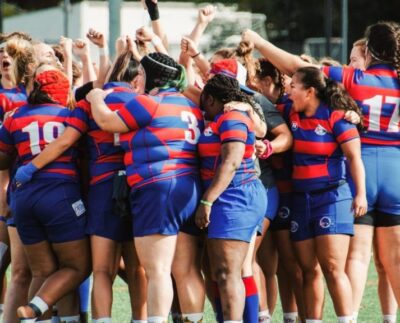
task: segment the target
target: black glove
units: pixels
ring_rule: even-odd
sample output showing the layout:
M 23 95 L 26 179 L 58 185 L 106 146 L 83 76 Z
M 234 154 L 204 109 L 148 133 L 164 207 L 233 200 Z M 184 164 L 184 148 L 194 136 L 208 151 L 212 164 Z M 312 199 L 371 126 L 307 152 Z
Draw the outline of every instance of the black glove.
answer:
M 152 21 L 157 20 L 160 18 L 158 7 L 158 4 L 153 2 L 152 0 L 145 0 L 145 3 L 147 7 L 150 18 Z

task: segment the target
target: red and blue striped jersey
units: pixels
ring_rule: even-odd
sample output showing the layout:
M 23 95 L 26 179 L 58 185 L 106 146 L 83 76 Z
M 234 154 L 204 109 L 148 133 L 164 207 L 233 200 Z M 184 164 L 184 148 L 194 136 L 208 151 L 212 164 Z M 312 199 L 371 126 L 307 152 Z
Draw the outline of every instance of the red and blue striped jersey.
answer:
M 200 137 L 198 148 L 201 161 L 201 177 L 206 187 L 210 184 L 215 175 L 217 169 L 221 162 L 221 145 L 230 142 L 241 142 L 245 144 L 245 152 L 240 166 L 236 171 L 232 182 L 234 186 L 243 184 L 257 178 L 253 157 L 255 140 L 254 127 L 253 123 L 249 118 L 246 113 L 237 111 L 231 111 L 226 113 L 217 115 L 213 122 L 209 123 Z
M 17 87 L 9 89 L 5 89 L 0 84 L 0 120 L 4 120 L 4 117 L 5 113 L 9 112 L 15 109 L 16 108 L 26 104 L 27 102 L 27 97 L 26 93 L 25 88 L 21 85 Z
M 201 111 L 195 104 L 180 93 L 173 89 L 169 89 L 159 93 L 157 96 L 139 95 L 118 110 L 118 114 L 132 132 L 121 143 L 125 151 L 125 162 L 129 185 L 135 188 L 158 181 L 194 173 L 198 173 L 197 142 L 204 127 L 204 123 Z
M 294 191 L 310 191 L 320 189 L 328 186 L 337 184 L 342 180 L 346 180 L 345 163 L 345 158 L 339 144 L 359 138 L 358 132 L 355 126 L 343 119 L 344 115 L 344 110 L 333 110 L 321 102 L 314 116 L 308 117 L 303 113 L 297 113 L 292 109 L 289 116 L 294 140 L 293 151 L 293 172 L 292 176 Z
M 87 133 L 86 137 L 89 151 L 90 184 L 95 184 L 111 178 L 115 172 L 125 169 L 124 162 L 124 151 L 121 146 L 121 137 L 119 133 L 114 134 L 101 130 L 95 121 L 91 112 L 90 104 L 85 100 L 80 100 L 71 114 L 71 116 L 67 121 L 67 125 L 74 128 L 83 134 Z M 110 109 L 114 111 L 122 108 L 125 104 L 133 99 L 136 95 L 131 88 L 128 83 L 118 82 L 112 82 L 105 84 L 104 89 L 108 89 L 112 88 L 114 91 L 105 98 L 105 102 Z
M 44 104 L 40 105 L 25 105 L 15 110 L 13 114 L 6 119 L 0 130 L 0 151 L 11 155 L 16 150 L 20 164 L 26 164 L 34 159 L 47 145 L 58 137 L 64 132 L 66 125 L 66 120 L 70 115 L 71 111 L 67 108 L 56 104 Z M 76 149 L 73 147 L 64 152 L 62 155 L 42 169 L 35 173 L 34 178 L 58 178 L 77 179 L 77 171 L 75 162 L 76 158 Z
M 400 146 L 400 130 L 399 126 L 400 120 L 400 82 L 397 76 L 397 72 L 391 65 L 383 64 L 370 66 L 366 71 L 363 71 L 349 67 L 323 67 L 322 70 L 326 76 L 342 83 L 351 96 L 357 103 L 362 111 L 364 123 L 366 131 L 361 133 L 361 142 L 364 144 L 380 146 L 381 145 Z

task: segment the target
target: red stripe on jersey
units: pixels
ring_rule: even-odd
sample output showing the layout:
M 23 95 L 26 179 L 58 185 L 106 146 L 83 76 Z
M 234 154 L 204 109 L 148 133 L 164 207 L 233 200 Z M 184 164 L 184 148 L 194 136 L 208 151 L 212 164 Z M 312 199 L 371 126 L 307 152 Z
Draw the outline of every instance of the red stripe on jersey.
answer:
M 207 168 L 202 168 L 200 172 L 202 180 L 209 180 L 214 178 L 215 176 L 215 170 L 205 169 Z
M 329 176 L 328 170 L 327 168 L 327 164 L 322 164 L 320 165 L 296 166 L 295 164 L 293 167 L 293 179 L 311 179 L 319 177 Z
M 148 127 L 148 128 L 153 134 L 157 136 L 157 138 L 164 142 L 170 140 L 181 140 L 181 138 L 185 137 L 185 136 L 184 132 L 189 130 L 185 129 L 177 128 L 168 128 L 168 131 L 162 128 Z
M 135 119 L 129 111 L 129 110 L 123 108 L 123 109 L 118 110 L 118 112 L 122 117 L 123 119 L 126 123 L 128 127 L 128 128 L 133 129 L 137 129 L 139 128 L 137 123 Z
M 131 187 L 137 184 L 138 183 L 142 182 L 145 179 L 138 174 L 130 174 L 128 177 L 128 183 Z M 128 164 L 127 166 L 129 166 Z
M 247 133 L 239 130 L 227 130 L 229 131 L 224 131 L 221 135 L 221 141 L 223 142 L 231 139 L 235 140 L 239 140 L 245 142 L 246 142 L 247 137 Z
M 187 164 L 165 164 L 162 169 L 162 172 L 173 171 L 179 169 L 183 169 L 188 168 Z
M 112 171 L 96 176 L 92 176 L 90 180 L 90 185 L 93 185 L 102 180 L 114 174 L 115 172 L 116 171 Z
M 217 123 L 218 129 L 224 121 L 229 120 L 237 120 L 243 122 L 248 128 L 250 132 L 253 132 L 254 130 L 254 125 L 252 121 L 248 116 L 243 114 L 243 113 L 236 111 L 231 111 L 224 114 L 217 120 Z
M 339 135 L 336 139 L 339 143 L 342 143 L 350 140 L 353 139 L 359 138 L 359 134 L 357 129 L 356 128 L 352 128 Z
M 375 145 L 380 146 L 378 145 L 395 146 L 400 146 L 400 141 L 396 141 L 392 140 L 388 141 L 376 139 L 364 137 L 361 137 L 361 143 L 364 144 Z
M 301 129 L 306 130 L 315 130 L 316 126 L 320 125 L 320 126 L 324 127 L 327 132 L 331 132 L 331 126 L 328 120 L 316 119 L 305 119 L 301 120 Z M 298 115 L 294 115 L 294 117 L 296 116 Z M 300 118 L 296 118 L 297 120 Z
M 333 153 L 337 147 L 337 143 L 335 142 L 318 142 L 304 141 L 296 139 L 294 143 L 293 149 L 295 153 L 302 153 L 310 155 L 324 155 L 328 154 L 329 155 Z
M 78 130 L 82 133 L 86 133 L 88 128 L 88 127 L 87 123 L 77 118 L 73 117 L 69 117 L 67 120 L 67 124 L 70 125 Z
M 202 157 L 212 157 L 219 156 L 221 151 L 221 145 L 218 141 L 217 143 L 199 143 L 198 145 L 198 149 Z
M 46 173 L 50 173 L 61 174 L 71 176 L 73 177 L 76 176 L 76 172 L 74 170 L 66 169 L 58 169 L 52 168 L 54 169 L 46 169 L 41 172 Z

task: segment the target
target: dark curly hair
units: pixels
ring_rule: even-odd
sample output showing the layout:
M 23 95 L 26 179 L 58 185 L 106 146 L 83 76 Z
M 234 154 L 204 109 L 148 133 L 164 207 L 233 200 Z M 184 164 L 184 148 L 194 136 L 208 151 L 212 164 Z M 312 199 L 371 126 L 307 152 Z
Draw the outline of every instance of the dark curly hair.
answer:
M 281 99 L 285 92 L 284 83 L 284 76 L 272 63 L 267 60 L 263 58 L 259 58 L 259 68 L 256 75 L 258 79 L 262 80 L 268 76 L 271 77 L 272 81 L 277 88 L 279 88 L 279 95 L 277 99 L 277 102 Z
M 372 56 L 374 60 L 379 61 L 383 61 L 391 63 L 395 67 L 397 71 L 398 77 L 400 80 L 400 24 L 395 22 L 387 21 L 381 21 L 377 23 L 372 25 L 367 28 L 365 33 L 365 37 L 367 41 L 367 47 Z

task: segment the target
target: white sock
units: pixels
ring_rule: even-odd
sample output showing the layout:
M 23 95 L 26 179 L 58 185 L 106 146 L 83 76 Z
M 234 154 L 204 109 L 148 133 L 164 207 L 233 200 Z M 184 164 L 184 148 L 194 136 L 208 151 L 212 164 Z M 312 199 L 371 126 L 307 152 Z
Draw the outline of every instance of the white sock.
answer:
M 352 323 L 353 321 L 353 316 L 340 316 L 342 317 L 338 317 L 338 323 Z
M 271 318 L 268 308 L 267 310 L 261 311 L 258 313 L 258 316 L 259 322 L 266 323 L 271 323 Z
M 36 323 L 51 323 L 51 319 L 46 320 L 36 321 Z
M 148 323 L 163 323 L 168 322 L 168 319 L 160 316 L 151 316 L 153 317 L 148 317 Z
M 60 317 L 60 322 L 63 323 L 80 323 L 80 316 L 78 315 L 74 315 L 76 316 L 64 316 Z
M 395 314 L 391 315 L 389 314 L 387 315 L 383 315 L 383 323 L 396 323 L 397 315 Z
M 197 323 L 201 321 L 203 317 L 203 313 L 202 312 L 200 313 L 194 313 L 182 314 L 182 317 L 185 322 L 185 318 L 186 319 L 193 323 Z
M 22 319 L 21 317 L 20 322 L 21 323 L 34 323 L 38 322 L 36 320 L 36 318 L 30 319 Z
M 131 323 L 147 323 L 147 320 L 136 320 L 132 319 Z
M 39 296 L 35 296 L 30 302 L 30 304 L 32 304 L 36 306 L 40 311 L 42 314 L 46 312 L 49 308 L 48 304 L 43 301 Z
M 306 319 L 306 323 L 322 323 L 323 321 L 322 320 L 314 319 Z
M 288 313 L 283 313 L 283 322 L 286 323 L 296 323 L 298 318 L 298 312 L 286 312 Z
M 104 318 L 94 319 L 93 318 L 92 323 L 112 323 L 112 321 L 111 317 L 102 317 Z
M 360 313 L 357 312 L 353 312 L 353 323 L 357 323 L 358 318 L 358 314 Z
M 225 323 L 241 323 L 244 321 L 236 321 L 230 320 L 226 320 L 222 322 Z

